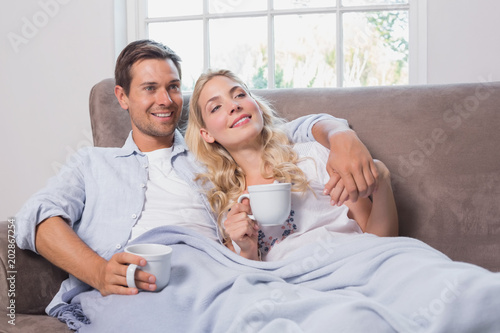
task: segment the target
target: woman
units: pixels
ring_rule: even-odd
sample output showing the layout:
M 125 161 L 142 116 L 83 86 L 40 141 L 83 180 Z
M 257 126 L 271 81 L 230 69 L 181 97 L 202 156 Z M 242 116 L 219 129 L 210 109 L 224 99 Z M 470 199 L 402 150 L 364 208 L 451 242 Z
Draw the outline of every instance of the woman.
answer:
M 376 165 L 379 175 L 379 183 L 372 199 L 361 198 L 354 202 L 347 201 L 344 205 L 335 207 L 329 206 L 329 197 L 322 194 L 323 184 L 328 178 L 324 164 L 328 155 L 327 150 L 317 143 L 310 143 L 291 145 L 286 136 L 279 128 L 283 122 L 265 102 L 257 97 L 252 96 L 245 84 L 230 71 L 222 70 L 203 74 L 198 80 L 191 98 L 189 121 L 186 133 L 186 141 L 190 149 L 207 167 L 207 173 L 198 176 L 201 180 L 213 182 L 214 186 L 207 194 L 212 207 L 218 216 L 218 221 L 226 246 L 246 258 L 256 260 L 263 258 L 267 260 L 281 259 L 299 246 L 312 242 L 325 235 L 339 236 L 349 234 L 372 233 L 379 236 L 397 236 L 397 215 L 391 187 L 389 170 L 378 160 Z M 235 203 L 239 195 L 245 192 L 250 185 L 268 184 L 276 181 L 292 183 L 292 210 L 288 219 L 280 226 L 260 226 L 247 215 L 251 213 L 248 203 Z

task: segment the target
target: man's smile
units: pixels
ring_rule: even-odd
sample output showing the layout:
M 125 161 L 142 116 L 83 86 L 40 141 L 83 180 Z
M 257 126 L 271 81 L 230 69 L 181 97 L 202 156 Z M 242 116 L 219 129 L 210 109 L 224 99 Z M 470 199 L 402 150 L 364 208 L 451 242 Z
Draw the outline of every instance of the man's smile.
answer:
M 168 112 L 170 113 L 150 113 L 154 116 L 162 118 L 170 117 L 172 114 L 172 112 Z

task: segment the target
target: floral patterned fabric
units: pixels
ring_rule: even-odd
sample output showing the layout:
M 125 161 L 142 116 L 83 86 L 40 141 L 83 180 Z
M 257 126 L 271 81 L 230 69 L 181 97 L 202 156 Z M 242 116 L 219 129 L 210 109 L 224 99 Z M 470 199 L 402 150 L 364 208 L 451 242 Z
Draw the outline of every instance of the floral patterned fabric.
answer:
M 272 247 L 276 244 L 280 243 L 282 241 L 288 236 L 292 234 L 297 230 L 297 226 L 294 222 L 293 216 L 296 215 L 292 209 L 288 218 L 285 223 L 281 226 L 278 227 L 281 232 L 281 236 L 275 236 L 271 235 L 267 237 L 262 230 L 259 230 L 258 244 L 261 254 L 267 254 Z

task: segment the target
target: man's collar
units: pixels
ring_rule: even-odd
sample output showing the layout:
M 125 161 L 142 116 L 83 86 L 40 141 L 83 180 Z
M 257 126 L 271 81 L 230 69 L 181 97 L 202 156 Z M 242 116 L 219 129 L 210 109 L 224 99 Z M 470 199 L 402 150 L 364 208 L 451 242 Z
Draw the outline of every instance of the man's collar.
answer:
M 128 136 L 124 144 L 120 150 L 119 153 L 117 153 L 115 157 L 127 157 L 134 154 L 135 153 L 142 155 L 144 155 L 143 154 L 137 146 L 134 141 L 132 135 L 132 131 L 130 131 Z
M 144 154 L 138 147 L 134 141 L 132 136 L 132 132 L 131 130 L 126 141 L 120 150 L 116 157 L 127 157 L 136 153 L 144 157 Z M 173 145 L 172 156 L 183 153 L 183 152 L 187 151 L 187 146 L 183 137 L 181 133 L 176 129 L 174 133 L 174 141 Z
M 184 138 L 177 128 L 174 134 L 174 142 L 173 146 L 172 157 L 173 157 L 179 154 L 186 152 L 188 149 L 186 144 Z

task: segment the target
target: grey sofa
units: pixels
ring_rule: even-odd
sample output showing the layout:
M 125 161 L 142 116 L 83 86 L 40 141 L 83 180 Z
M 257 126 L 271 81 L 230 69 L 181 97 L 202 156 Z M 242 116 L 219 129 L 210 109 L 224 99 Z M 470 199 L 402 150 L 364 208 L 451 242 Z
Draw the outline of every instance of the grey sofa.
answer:
M 489 83 L 365 88 L 321 89 L 286 89 L 255 92 L 271 101 L 282 114 L 290 119 L 309 113 L 328 113 L 347 119 L 375 157 L 384 161 L 391 170 L 399 217 L 401 235 L 417 238 L 442 251 L 454 260 L 470 262 L 494 271 L 500 271 L 500 148 L 500 82 Z M 66 326 L 55 319 L 44 315 L 44 309 L 58 289 L 66 274 L 32 252 L 15 249 L 15 274 L 9 273 L 9 255 L 14 256 L 8 238 L 10 223 L 6 221 L 0 223 L 0 312 L 0 332 L 67 332 Z M 90 97 L 90 115 L 95 146 L 121 146 L 130 130 L 128 114 L 120 108 L 113 93 L 114 80 L 106 79 L 93 87 Z M 15 327 L 8 323 L 12 316 L 8 292 L 13 289 L 15 293 L 10 299 L 15 301 Z M 8 278 L 15 275 L 14 285 Z

